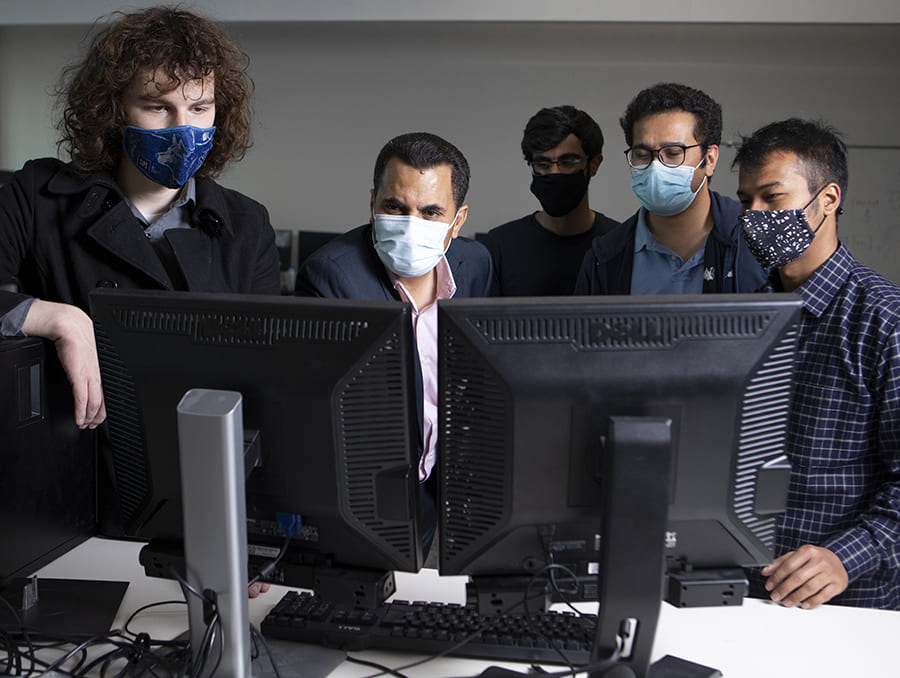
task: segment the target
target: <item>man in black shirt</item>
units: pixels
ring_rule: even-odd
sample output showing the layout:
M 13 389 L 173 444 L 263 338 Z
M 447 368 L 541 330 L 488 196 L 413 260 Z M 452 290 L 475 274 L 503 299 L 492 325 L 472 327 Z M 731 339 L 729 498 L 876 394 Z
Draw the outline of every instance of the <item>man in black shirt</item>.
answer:
M 590 178 L 595 175 L 602 160 L 603 135 L 597 123 L 586 113 L 570 105 L 542 109 L 529 120 L 525 128 L 521 146 L 525 160 L 532 170 L 531 190 L 541 204 L 542 210 L 492 229 L 483 240 L 493 258 L 495 278 L 495 294 L 502 296 L 571 295 L 581 262 L 593 239 L 606 233 L 620 223 L 590 209 L 587 190 Z

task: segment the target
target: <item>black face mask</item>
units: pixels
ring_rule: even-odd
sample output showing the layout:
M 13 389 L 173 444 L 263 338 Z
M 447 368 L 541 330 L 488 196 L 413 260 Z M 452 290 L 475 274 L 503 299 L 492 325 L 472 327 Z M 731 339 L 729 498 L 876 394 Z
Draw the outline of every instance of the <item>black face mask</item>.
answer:
M 808 222 L 805 211 L 825 187 L 822 187 L 803 208 L 797 209 L 767 210 L 746 210 L 741 217 L 741 227 L 743 237 L 753 255 L 764 269 L 783 268 L 800 257 L 810 245 L 826 218 L 824 214 L 818 226 L 813 230 Z
M 552 217 L 562 217 L 573 211 L 581 201 L 587 191 L 588 185 L 588 177 L 586 172 L 580 171 L 569 174 L 559 174 L 533 175 L 530 191 L 536 196 L 545 212 Z

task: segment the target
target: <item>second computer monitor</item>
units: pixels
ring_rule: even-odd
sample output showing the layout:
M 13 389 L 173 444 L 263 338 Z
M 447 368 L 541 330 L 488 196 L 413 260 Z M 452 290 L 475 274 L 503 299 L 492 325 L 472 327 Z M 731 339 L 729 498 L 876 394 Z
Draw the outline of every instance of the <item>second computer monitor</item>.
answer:
M 564 564 L 580 576 L 595 574 L 599 551 L 604 459 L 612 450 L 611 423 L 617 416 L 671 422 L 671 474 L 666 549 L 670 567 L 690 568 L 749 566 L 770 562 L 777 512 L 783 510 L 788 472 L 784 451 L 799 300 L 795 295 L 708 295 L 704 296 L 527 298 L 455 300 L 441 303 L 439 314 L 440 342 L 440 572 L 481 576 L 534 575 L 549 563 Z

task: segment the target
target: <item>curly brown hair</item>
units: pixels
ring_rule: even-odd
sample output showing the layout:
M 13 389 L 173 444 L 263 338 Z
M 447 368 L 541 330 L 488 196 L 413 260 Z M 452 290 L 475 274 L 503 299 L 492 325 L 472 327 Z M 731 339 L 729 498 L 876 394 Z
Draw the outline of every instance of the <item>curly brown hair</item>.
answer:
M 58 98 L 62 114 L 57 126 L 62 134 L 57 146 L 67 152 L 76 171 L 86 173 L 105 170 L 114 172 L 122 153 L 122 135 L 126 124 L 122 107 L 123 95 L 138 75 L 148 69 L 166 75 L 174 89 L 187 83 L 212 76 L 215 90 L 215 142 L 197 176 L 216 177 L 230 160 L 242 158 L 250 145 L 250 99 L 254 84 L 247 71 L 249 59 L 224 30 L 211 21 L 192 13 L 169 7 L 156 7 L 133 13 L 114 12 L 121 17 L 104 27 L 95 37 L 84 60 L 66 70 Z

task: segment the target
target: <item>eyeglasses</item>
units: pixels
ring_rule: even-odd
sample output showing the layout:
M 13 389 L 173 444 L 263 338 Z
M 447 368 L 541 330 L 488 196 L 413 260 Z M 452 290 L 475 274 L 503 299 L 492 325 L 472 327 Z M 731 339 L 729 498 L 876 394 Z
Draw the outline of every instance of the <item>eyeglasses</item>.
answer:
M 684 163 L 687 149 L 704 146 L 704 144 L 682 145 L 676 144 L 661 147 L 657 149 L 650 149 L 643 147 L 630 147 L 624 151 L 628 164 L 634 169 L 645 169 L 649 167 L 655 156 L 664 166 L 671 168 L 678 167 Z
M 546 159 L 533 160 L 529 164 L 534 175 L 545 175 L 551 173 L 554 164 L 563 173 L 571 173 L 580 170 L 584 165 L 586 158 L 585 156 L 569 155 L 564 155 L 557 160 L 553 161 Z

